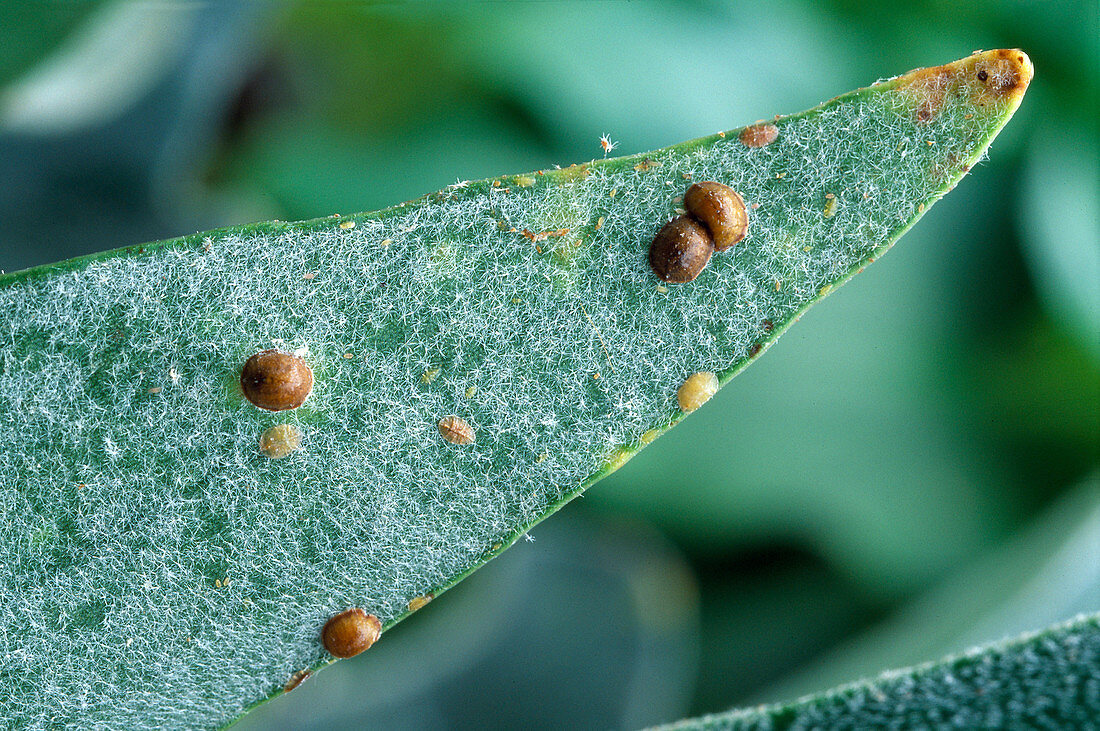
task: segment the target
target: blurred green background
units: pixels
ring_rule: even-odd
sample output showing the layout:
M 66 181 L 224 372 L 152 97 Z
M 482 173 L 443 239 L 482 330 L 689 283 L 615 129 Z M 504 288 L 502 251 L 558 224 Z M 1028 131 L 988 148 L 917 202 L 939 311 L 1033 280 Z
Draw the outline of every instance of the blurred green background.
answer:
M 384 207 L 465 180 L 601 157 L 599 137 L 608 133 L 626 155 L 802 109 L 885 76 L 960 58 L 979 48 L 1019 47 L 1030 53 L 1037 73 L 1023 105 L 984 161 L 886 257 L 809 313 L 763 358 L 699 412 L 487 567 L 388 634 L 371 653 L 338 664 L 251 715 L 239 728 L 631 728 L 739 705 L 778 701 L 1100 608 L 1100 161 L 1097 129 L 1100 23 L 1095 2 L 921 0 L 891 7 L 863 0 L 619 2 L 58 2 L 0 4 L 0 270 L 9 271 L 95 251 L 254 220 L 308 218 Z

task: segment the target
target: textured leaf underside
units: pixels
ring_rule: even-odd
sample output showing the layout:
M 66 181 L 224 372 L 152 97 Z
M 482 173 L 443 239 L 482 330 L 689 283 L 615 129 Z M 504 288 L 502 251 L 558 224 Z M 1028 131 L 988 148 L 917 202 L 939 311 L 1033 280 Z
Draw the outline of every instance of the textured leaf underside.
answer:
M 993 645 L 933 664 L 888 673 L 876 679 L 842 687 L 792 703 L 705 716 L 662 727 L 662 731 L 718 731 L 899 728 L 1018 729 L 1096 729 L 1100 723 L 1100 615 L 1091 615 L 1006 643 Z
M 151 728 L 224 725 L 283 686 L 295 671 L 328 662 L 317 635 L 329 614 L 361 606 L 391 626 L 408 613 L 408 601 L 454 584 L 680 419 L 675 390 L 689 373 L 710 369 L 724 383 L 769 345 L 808 306 L 882 253 L 975 163 L 1018 105 L 1032 70 L 1019 51 L 999 51 L 916 72 L 848 94 L 802 114 L 775 119 L 779 138 L 765 147 L 747 147 L 734 130 L 641 155 L 455 186 L 394 208 L 347 217 L 241 226 L 0 276 L 0 492 L 7 523 L 0 540 L 3 576 L 1 717 L 39 727 Z M 749 235 L 730 252 L 716 255 L 694 283 L 661 287 L 646 264 L 649 243 L 691 181 L 712 179 L 734 187 L 750 207 Z M 274 415 L 244 401 L 236 381 L 245 358 L 271 346 L 301 353 L 314 371 L 315 389 L 302 408 Z M 296 423 L 305 434 L 301 450 L 282 460 L 267 460 L 256 448 L 260 431 L 279 423 Z M 435 424 L 448 413 L 464 417 L 476 430 L 476 443 L 461 447 L 441 440 Z

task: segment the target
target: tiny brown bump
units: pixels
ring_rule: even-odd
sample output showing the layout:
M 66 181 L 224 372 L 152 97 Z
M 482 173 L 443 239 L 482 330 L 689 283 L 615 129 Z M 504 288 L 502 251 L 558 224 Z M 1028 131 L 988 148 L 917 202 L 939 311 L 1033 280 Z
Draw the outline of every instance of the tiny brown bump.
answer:
M 417 611 L 430 602 L 434 598 L 434 594 L 428 593 L 414 598 L 408 602 L 408 609 L 411 613 Z
M 756 343 L 749 348 L 748 354 L 750 358 L 754 357 L 759 354 L 762 348 L 762 344 Z
M 757 124 L 745 128 L 740 132 L 739 137 L 740 142 L 748 147 L 755 148 L 766 146 L 770 144 L 776 140 L 779 134 L 779 128 L 772 124 Z
M 240 378 L 240 387 L 245 397 L 257 407 L 271 411 L 279 411 L 297 408 L 305 401 L 312 389 L 313 383 L 312 371 L 301 358 L 291 354 L 274 350 L 266 350 L 251 356 L 243 366 Z
M 272 459 L 281 459 L 299 448 L 302 440 L 302 432 L 296 427 L 289 424 L 281 424 L 269 428 L 262 433 L 259 440 L 260 450 L 263 455 Z
M 381 622 L 375 615 L 365 613 L 361 608 L 352 608 L 331 617 L 326 623 L 322 631 L 322 642 L 328 652 L 338 658 L 350 658 L 368 649 L 379 639 L 381 632 Z
M 724 184 L 714 181 L 704 181 L 691 185 L 684 196 L 684 204 L 687 210 L 709 230 L 715 251 L 724 251 L 743 239 L 747 231 L 747 215 L 744 202 L 739 194 Z
M 763 319 L 763 328 L 766 333 L 769 333 L 773 330 L 774 326 L 773 322 L 769 319 Z
M 290 678 L 283 687 L 284 692 L 288 693 L 296 688 L 300 685 L 312 675 L 311 671 L 307 669 L 302 669 L 293 673 Z
M 475 433 L 470 424 L 460 417 L 453 415 L 449 415 L 440 420 L 437 426 L 440 433 L 445 440 L 454 444 L 463 445 L 469 444 L 475 442 Z
M 685 283 L 694 280 L 707 265 L 714 250 L 714 246 L 710 236 L 704 227 L 689 217 L 681 216 L 673 219 L 664 225 L 655 236 L 651 245 L 649 260 L 654 273 L 663 281 L 674 283 Z

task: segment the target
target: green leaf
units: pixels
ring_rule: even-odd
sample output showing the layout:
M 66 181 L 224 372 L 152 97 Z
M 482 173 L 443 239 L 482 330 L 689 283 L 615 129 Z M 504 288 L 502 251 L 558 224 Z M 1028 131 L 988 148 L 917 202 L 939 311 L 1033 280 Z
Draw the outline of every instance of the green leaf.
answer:
M 935 663 L 885 674 L 873 680 L 859 682 L 790 703 L 744 710 L 687 720 L 660 728 L 672 730 L 864 728 L 1092 728 L 1100 714 L 1100 614 L 1094 614 L 1010 641 L 992 645 Z
M 9 525 L 2 538 L 6 681 L 0 716 L 44 724 L 130 728 L 223 725 L 282 688 L 295 672 L 327 663 L 318 635 L 328 616 L 354 605 L 380 617 L 386 630 L 409 613 L 410 601 L 450 587 L 683 418 L 676 389 L 694 371 L 713 371 L 723 384 L 750 363 L 811 305 L 880 255 L 975 164 L 1019 104 L 1032 70 L 1020 51 L 993 51 L 854 91 L 800 115 L 776 118 L 777 140 L 763 147 L 746 146 L 734 130 L 641 155 L 455 186 L 390 209 L 349 217 L 257 224 L 199 234 L 0 276 L 0 489 Z M 655 232 L 676 210 L 691 179 L 727 182 L 750 204 L 748 236 L 688 284 L 662 286 L 648 269 L 647 251 Z M 270 347 L 298 352 L 313 369 L 314 389 L 301 409 L 274 413 L 252 407 L 238 389 L 240 369 L 250 355 Z M 302 447 L 280 461 L 260 455 L 259 434 L 279 423 L 298 427 Z M 477 440 L 462 446 L 442 440 L 436 424 L 449 414 L 471 423 Z

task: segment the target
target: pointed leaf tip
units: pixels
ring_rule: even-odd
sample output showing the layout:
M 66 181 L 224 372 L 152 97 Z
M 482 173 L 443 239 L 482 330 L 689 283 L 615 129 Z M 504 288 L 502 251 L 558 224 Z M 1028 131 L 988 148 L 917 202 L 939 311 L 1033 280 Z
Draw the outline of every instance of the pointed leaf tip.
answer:
M 937 116 L 947 100 L 954 99 L 992 115 L 1010 116 L 1019 105 L 1034 74 L 1034 68 L 1027 54 L 1018 49 L 999 49 L 988 51 L 979 51 L 966 58 L 939 66 L 913 70 L 888 82 L 912 96 L 918 122 L 927 122 Z

